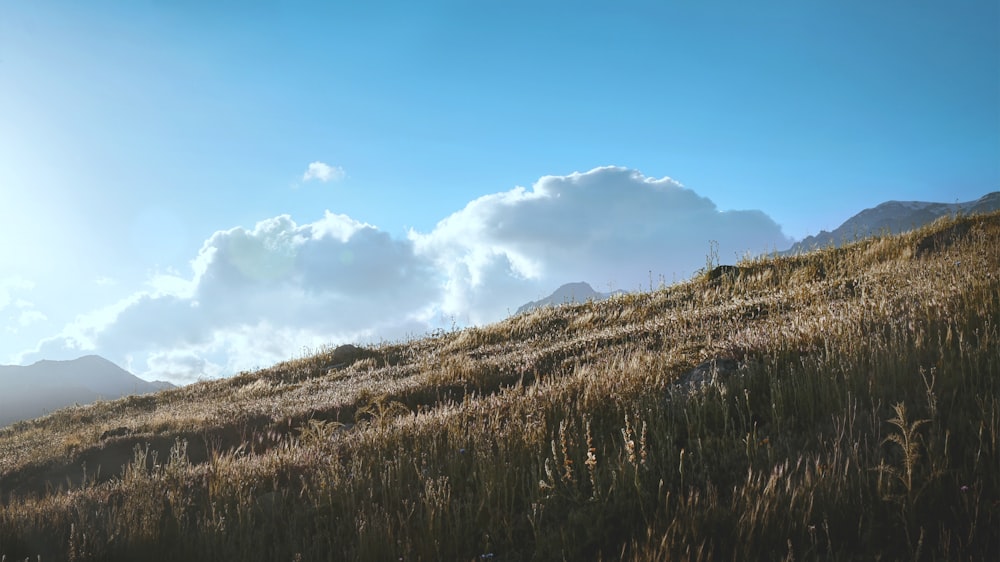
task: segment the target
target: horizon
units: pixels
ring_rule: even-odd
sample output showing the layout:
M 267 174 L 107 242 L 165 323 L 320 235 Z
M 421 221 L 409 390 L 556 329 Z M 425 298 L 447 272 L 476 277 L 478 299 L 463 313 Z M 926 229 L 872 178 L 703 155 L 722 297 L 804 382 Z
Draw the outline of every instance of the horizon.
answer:
M 788 1 L 661 6 L 643 2 L 550 4 L 391 3 L 391 8 L 303 2 L 121 2 L 13 1 L 0 6 L 0 281 L 0 365 L 99 355 L 144 379 L 184 384 L 266 366 L 324 346 L 415 337 L 439 328 L 489 323 L 571 281 L 584 281 L 600 292 L 644 288 L 650 280 L 683 280 L 703 264 L 714 240 L 722 261 L 784 248 L 886 201 L 970 202 L 1000 188 L 1000 5 L 981 1 L 941 7 L 924 3 L 851 1 L 808 6 Z

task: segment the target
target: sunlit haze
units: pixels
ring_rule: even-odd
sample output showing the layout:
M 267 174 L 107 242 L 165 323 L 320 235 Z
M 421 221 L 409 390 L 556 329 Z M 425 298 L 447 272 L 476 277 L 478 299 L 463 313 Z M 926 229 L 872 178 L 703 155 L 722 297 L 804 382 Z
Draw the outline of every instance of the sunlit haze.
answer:
M 404 339 L 437 330 L 496 321 L 567 282 L 586 281 L 599 291 L 641 289 L 686 278 L 703 265 L 714 240 L 722 262 L 781 249 L 887 200 L 971 201 L 1000 188 L 1000 3 L 993 1 L 864 0 L 723 2 L 362 2 L 133 0 L 6 0 L 0 11 L 0 365 L 98 354 L 144 378 L 184 383 L 266 366 L 330 344 Z

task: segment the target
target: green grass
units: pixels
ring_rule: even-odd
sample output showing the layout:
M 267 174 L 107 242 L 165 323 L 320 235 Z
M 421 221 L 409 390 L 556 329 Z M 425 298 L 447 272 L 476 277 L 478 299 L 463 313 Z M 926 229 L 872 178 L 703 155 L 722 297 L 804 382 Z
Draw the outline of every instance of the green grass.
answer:
M 903 236 L 875 238 L 799 256 L 754 259 L 657 291 L 535 311 L 494 324 L 366 350 L 347 361 L 331 348 L 259 371 L 161 393 L 73 408 L 0 430 L 0 553 L 12 560 L 41 555 L 43 560 L 583 560 L 992 560 L 1000 547 L 1000 214 L 949 219 Z

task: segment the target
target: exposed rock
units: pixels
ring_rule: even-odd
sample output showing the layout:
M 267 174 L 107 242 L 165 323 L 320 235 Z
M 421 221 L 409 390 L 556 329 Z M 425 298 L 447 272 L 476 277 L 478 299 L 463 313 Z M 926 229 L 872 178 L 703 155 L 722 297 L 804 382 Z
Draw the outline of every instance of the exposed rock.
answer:
M 339 346 L 331 353 L 329 361 L 327 365 L 327 369 L 337 369 L 349 366 L 362 359 L 373 357 L 378 354 L 372 351 L 349 344 Z
M 712 269 L 708 274 L 708 280 L 711 282 L 717 282 L 723 280 L 723 279 L 732 280 L 739 278 L 741 271 L 740 267 L 728 265 L 720 265 Z
M 679 377 L 673 384 L 671 390 L 675 389 L 684 392 L 691 392 L 699 390 L 705 386 L 717 382 L 723 382 L 739 371 L 739 363 L 735 360 L 728 358 L 715 358 L 704 362 Z

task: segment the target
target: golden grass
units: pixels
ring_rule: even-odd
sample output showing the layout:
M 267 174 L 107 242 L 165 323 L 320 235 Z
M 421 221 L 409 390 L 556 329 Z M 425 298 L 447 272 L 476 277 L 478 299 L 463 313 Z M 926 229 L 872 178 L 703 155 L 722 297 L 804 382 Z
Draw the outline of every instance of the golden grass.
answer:
M 647 293 L 620 295 L 604 302 L 546 308 L 486 326 L 344 354 L 332 349 L 224 380 L 65 410 L 0 431 L 0 553 L 11 559 L 130 560 L 218 559 L 249 560 L 504 560 L 989 559 L 1000 550 L 1000 333 L 1000 214 L 947 219 L 903 236 L 876 238 L 802 255 L 758 258 L 716 271 L 714 260 L 691 281 Z

